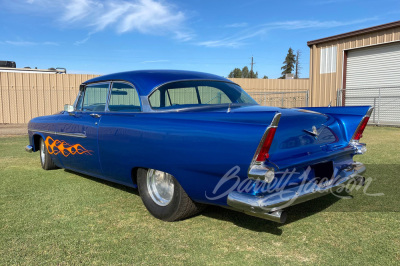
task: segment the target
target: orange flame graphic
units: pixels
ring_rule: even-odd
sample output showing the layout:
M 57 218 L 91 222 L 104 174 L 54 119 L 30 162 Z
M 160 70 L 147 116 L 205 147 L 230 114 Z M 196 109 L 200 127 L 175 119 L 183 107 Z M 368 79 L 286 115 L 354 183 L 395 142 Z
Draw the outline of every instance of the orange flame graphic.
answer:
M 84 154 L 91 155 L 93 151 L 85 149 L 81 144 L 70 145 L 64 141 L 56 140 L 58 139 L 54 140 L 49 136 L 45 139 L 45 144 L 49 153 L 49 154 L 53 154 L 56 155 L 60 153 L 67 158 L 70 154 L 71 155 L 79 154 L 80 155 Z

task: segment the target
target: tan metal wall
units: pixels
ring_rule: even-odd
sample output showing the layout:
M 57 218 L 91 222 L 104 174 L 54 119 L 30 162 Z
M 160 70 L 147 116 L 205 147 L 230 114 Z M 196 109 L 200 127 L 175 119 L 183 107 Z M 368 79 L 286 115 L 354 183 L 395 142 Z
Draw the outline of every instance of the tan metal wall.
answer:
M 343 84 L 343 51 L 349 49 L 365 47 L 373 45 L 388 43 L 400 40 L 400 27 L 396 28 L 350 37 L 334 41 L 313 45 L 310 50 L 310 70 L 311 90 L 311 106 L 327 106 L 331 101 L 333 106 L 336 104 L 337 90 L 342 88 Z M 337 58 L 336 73 L 320 74 L 320 62 L 321 48 L 331 47 L 329 46 L 337 46 Z
M 289 91 L 305 91 L 310 89 L 310 79 L 258 79 L 236 78 L 229 78 L 234 82 L 240 85 L 245 91 L 251 95 L 252 92 L 268 92 Z
M 73 74 L 47 74 L 25 73 L 0 72 L 0 123 L 27 123 L 31 118 L 55 113 L 63 109 L 64 104 L 70 104 L 74 102 L 81 83 L 96 76 L 97 75 Z
M 76 74 L 47 74 L 25 73 L 0 72 L 0 123 L 26 123 L 34 117 L 52 114 L 64 109 L 63 108 L 64 104 L 72 104 L 75 100 L 80 84 L 89 79 L 96 77 L 96 75 Z M 310 82 L 308 79 L 289 80 L 277 79 L 230 79 L 243 87 L 250 95 L 261 92 L 304 91 L 309 90 Z M 277 99 L 277 106 L 282 102 Z M 290 95 L 296 98 L 296 93 Z M 297 96 L 304 97 L 303 94 Z

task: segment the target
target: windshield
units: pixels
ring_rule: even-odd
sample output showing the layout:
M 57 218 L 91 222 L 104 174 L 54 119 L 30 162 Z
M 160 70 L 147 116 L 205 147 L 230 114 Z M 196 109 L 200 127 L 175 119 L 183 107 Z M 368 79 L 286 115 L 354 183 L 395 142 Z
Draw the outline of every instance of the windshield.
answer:
M 153 109 L 174 109 L 209 105 L 230 104 L 257 105 L 257 102 L 250 97 L 242 88 L 235 84 L 216 81 L 180 81 L 163 85 L 149 96 L 149 100 L 150 104 Z

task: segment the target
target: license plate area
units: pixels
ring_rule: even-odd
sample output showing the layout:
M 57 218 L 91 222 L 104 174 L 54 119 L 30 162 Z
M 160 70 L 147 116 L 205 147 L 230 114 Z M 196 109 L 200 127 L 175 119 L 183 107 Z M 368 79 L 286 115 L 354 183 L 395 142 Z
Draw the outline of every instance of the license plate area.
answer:
M 316 164 L 311 166 L 314 171 L 315 181 L 316 179 L 317 184 L 324 183 L 324 182 L 332 180 L 334 177 L 334 173 L 333 162 L 331 161 L 328 162 Z

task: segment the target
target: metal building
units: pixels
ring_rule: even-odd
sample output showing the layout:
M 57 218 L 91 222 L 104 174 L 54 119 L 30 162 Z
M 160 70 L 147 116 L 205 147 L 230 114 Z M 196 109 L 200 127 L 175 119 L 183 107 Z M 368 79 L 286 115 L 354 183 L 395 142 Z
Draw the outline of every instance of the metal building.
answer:
M 379 124 L 400 124 L 400 21 L 381 25 L 320 39 L 307 42 L 310 50 L 311 106 L 341 105 L 345 106 L 358 105 L 371 105 L 376 107 L 370 121 Z

